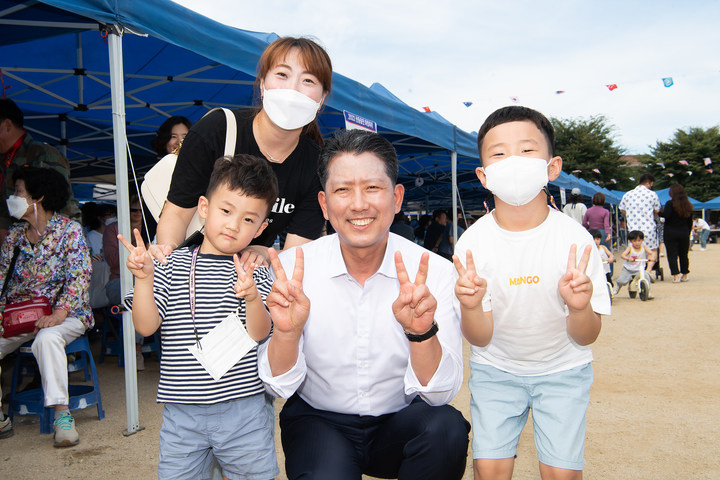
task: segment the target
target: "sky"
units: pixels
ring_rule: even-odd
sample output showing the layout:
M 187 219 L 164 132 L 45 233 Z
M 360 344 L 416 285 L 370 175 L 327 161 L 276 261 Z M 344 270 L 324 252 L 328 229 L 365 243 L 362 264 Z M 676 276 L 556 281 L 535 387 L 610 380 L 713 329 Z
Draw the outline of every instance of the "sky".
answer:
M 178 3 L 218 21 L 245 30 L 312 37 L 325 47 L 333 62 L 333 70 L 367 86 L 378 82 L 418 111 L 427 106 L 467 132 L 476 131 L 491 111 L 509 104 L 524 105 L 560 119 L 584 119 L 603 114 L 614 128 L 615 142 L 628 154 L 648 153 L 657 141 L 669 142 L 677 130 L 693 127 L 707 128 L 720 125 L 720 1 L 608 0 L 602 2 L 586 0 L 447 0 L 442 2 L 423 0 L 365 0 L 361 3 L 338 0 L 255 1 L 221 0 L 175 0 Z M 665 88 L 662 78 L 672 77 L 673 85 Z M 612 92 L 606 85 L 618 85 Z

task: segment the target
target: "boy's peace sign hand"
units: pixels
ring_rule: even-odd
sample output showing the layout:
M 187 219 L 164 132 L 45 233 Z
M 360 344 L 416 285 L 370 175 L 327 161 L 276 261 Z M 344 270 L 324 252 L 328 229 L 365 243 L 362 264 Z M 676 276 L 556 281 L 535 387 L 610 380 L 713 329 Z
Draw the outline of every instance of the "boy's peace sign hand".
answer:
M 233 258 L 235 269 L 237 273 L 237 280 L 234 288 L 236 297 L 245 299 L 246 303 L 254 301 L 258 295 L 257 287 L 253 275 L 254 270 L 257 266 L 255 263 L 249 264 L 247 272 L 243 267 L 237 254 L 233 254 Z
M 586 246 L 581 257 L 579 264 L 576 261 L 577 245 L 573 244 L 570 249 L 566 273 L 560 279 L 558 283 L 558 289 L 561 296 L 570 309 L 581 310 L 587 307 L 592 296 L 593 290 L 593 286 L 591 281 L 586 272 L 592 248 L 590 245 Z
M 154 265 L 152 259 L 145 246 L 140 232 L 136 227 L 133 232 L 137 246 L 133 246 L 122 234 L 118 234 L 117 238 L 129 252 L 126 264 L 128 268 L 135 277 L 139 279 L 144 279 L 153 275 L 154 271 Z
M 406 332 L 419 335 L 426 333 L 432 326 L 437 305 L 437 301 L 425 284 L 428 272 L 429 253 L 425 252 L 421 257 L 417 273 L 414 282 L 410 281 L 408 273 L 403 262 L 401 253 L 397 251 L 394 257 L 400 289 L 398 298 L 393 302 L 392 310 L 397 320 Z
M 276 332 L 295 334 L 299 337 L 309 316 L 310 301 L 303 291 L 302 286 L 304 271 L 304 255 L 302 248 L 296 247 L 296 259 L 292 277 L 288 279 L 276 252 L 273 248 L 267 249 L 276 278 L 271 291 L 266 300 L 274 326 Z
M 487 289 L 487 281 L 478 275 L 471 250 L 469 248 L 466 252 L 466 265 L 464 268 L 457 255 L 453 255 L 453 263 L 459 276 L 455 286 L 455 294 L 463 307 L 470 309 L 475 309 L 480 305 Z

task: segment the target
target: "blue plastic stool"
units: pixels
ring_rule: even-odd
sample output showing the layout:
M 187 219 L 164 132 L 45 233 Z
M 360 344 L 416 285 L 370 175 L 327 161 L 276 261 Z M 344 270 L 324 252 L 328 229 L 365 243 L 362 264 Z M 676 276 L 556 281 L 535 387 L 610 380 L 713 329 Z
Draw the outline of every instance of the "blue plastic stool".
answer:
M 103 363 L 106 355 L 118 356 L 118 367 L 124 367 L 123 330 L 123 325 L 122 312 L 115 306 L 103 309 L 104 317 L 102 332 L 101 350 L 98 363 Z M 152 336 L 152 341 L 143 343 L 141 347 L 141 353 L 145 354 L 147 353 L 156 352 L 159 359 L 161 354 L 159 333 L 155 332 Z
M 22 381 L 23 373 L 23 364 L 29 359 L 35 360 L 31 350 L 32 342 L 28 342 L 20 346 L 13 371 L 11 389 L 9 400 L 9 415 L 12 420 L 14 414 L 25 415 L 40 415 L 40 433 L 53 433 L 54 406 L 44 407 L 44 392 L 42 387 L 21 392 L 16 391 Z M 85 381 L 92 380 L 92 385 L 68 384 L 69 404 L 69 410 L 72 411 L 86 408 L 93 405 L 97 406 L 99 420 L 104 418 L 105 414 L 102 406 L 98 378 L 87 335 L 78 338 L 65 347 L 66 354 L 78 354 L 78 359 L 74 362 L 68 364 L 68 372 L 75 371 L 82 369 L 85 374 Z

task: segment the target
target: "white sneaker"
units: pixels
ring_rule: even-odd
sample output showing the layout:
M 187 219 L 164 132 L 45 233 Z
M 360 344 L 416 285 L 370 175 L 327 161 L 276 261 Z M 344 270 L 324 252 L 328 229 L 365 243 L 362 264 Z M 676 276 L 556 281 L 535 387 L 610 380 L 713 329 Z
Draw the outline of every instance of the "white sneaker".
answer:
M 613 296 L 617 295 L 621 287 L 619 284 L 616 284 L 613 288 Z
M 142 353 L 143 352 L 136 352 L 136 365 L 137 371 L 143 371 L 144 369 L 144 357 Z
M 701 248 L 700 251 L 706 251 L 706 248 Z
M 74 419 L 71 415 L 66 413 L 55 419 L 53 423 L 54 435 L 54 447 L 61 448 L 74 446 L 79 443 L 79 435 L 75 427 Z
M 3 421 L 0 421 L 0 439 L 4 438 L 8 438 L 14 434 L 13 427 L 12 423 L 9 417 L 5 417 Z

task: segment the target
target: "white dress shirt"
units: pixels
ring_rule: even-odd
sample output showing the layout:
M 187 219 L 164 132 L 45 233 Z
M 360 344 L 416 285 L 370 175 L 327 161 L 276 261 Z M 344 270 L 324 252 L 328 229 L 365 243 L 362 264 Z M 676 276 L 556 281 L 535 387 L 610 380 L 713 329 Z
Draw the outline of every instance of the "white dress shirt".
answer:
M 438 302 L 435 319 L 439 327 L 438 338 L 442 347 L 442 358 L 435 373 L 426 387 L 420 384 L 410 364 L 409 342 L 392 312 L 392 303 L 398 298 L 399 286 L 393 253 L 400 251 L 411 280 L 415 279 L 421 255 L 428 250 L 390 232 L 387 248 L 380 269 L 361 286 L 347 271 L 336 233 L 302 245 L 305 261 L 303 288 L 311 303 L 310 313 L 299 344 L 299 354 L 296 364 L 286 373 L 273 377 L 269 365 L 266 342 L 259 350 L 259 376 L 270 392 L 288 399 L 295 391 L 314 408 L 340 413 L 377 416 L 398 411 L 408 405 L 418 393 L 429 405 L 443 405 L 452 400 L 460 389 L 463 379 L 462 340 L 458 316 L 453 308 L 454 283 L 453 264 L 431 252 L 426 284 Z M 291 249 L 280 254 L 280 260 L 288 276 L 292 275 L 296 253 Z

